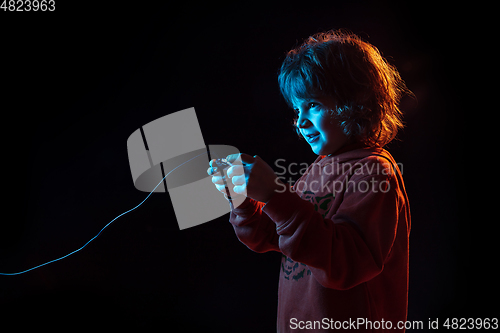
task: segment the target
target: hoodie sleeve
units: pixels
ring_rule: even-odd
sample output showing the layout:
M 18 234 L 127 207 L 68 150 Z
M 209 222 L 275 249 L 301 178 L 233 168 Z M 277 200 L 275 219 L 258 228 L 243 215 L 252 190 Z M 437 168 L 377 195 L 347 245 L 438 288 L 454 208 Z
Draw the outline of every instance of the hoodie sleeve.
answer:
M 246 198 L 244 202 L 236 208 L 232 209 L 230 215 L 230 223 L 232 224 L 238 239 L 250 249 L 256 252 L 261 253 L 272 251 L 280 251 L 278 244 L 278 235 L 276 232 L 276 225 L 266 214 L 262 212 L 263 203 L 254 200 L 250 198 Z
M 401 202 L 400 192 L 397 181 L 394 176 L 381 175 L 359 177 L 353 176 L 350 184 L 337 211 L 330 219 L 326 219 L 319 213 L 315 211 L 313 204 L 300 198 L 295 192 L 276 193 L 262 210 L 275 222 L 279 240 L 279 250 L 293 260 L 308 265 L 314 277 L 324 287 L 343 290 L 351 288 L 375 277 L 382 271 L 395 239 Z M 360 181 L 387 182 L 386 192 L 378 191 L 358 191 L 355 187 Z

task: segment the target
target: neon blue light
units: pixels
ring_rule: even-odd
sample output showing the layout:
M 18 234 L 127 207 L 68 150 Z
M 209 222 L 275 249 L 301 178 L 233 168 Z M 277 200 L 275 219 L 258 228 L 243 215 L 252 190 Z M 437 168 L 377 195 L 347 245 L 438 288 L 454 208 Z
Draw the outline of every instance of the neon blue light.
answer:
M 101 229 L 97 235 L 92 238 L 80 248 L 70 253 L 59 258 L 55 259 L 34 267 L 21 272 L 13 273 L 0 273 L 0 275 L 17 275 L 25 273 L 35 269 L 46 265 L 60 260 L 65 258 L 81 250 L 87 246 L 91 242 L 101 234 L 101 232 L 117 219 L 122 216 L 134 210 L 143 204 L 156 189 L 163 181 L 168 175 L 178 168 L 196 158 L 202 155 L 207 154 L 207 152 L 204 152 L 184 162 L 173 169 L 164 177 L 162 179 L 143 201 L 133 208 L 119 215 L 112 220 Z

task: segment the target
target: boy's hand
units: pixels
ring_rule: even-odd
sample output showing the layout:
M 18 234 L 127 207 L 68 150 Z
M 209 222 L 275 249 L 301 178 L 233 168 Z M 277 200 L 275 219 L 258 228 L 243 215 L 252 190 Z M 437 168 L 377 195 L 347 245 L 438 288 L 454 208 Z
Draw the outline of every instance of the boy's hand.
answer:
M 226 161 L 235 164 L 226 170 L 228 178 L 226 184 L 235 186 L 229 192 L 247 196 L 255 200 L 267 203 L 270 199 L 276 190 L 282 188 L 280 185 L 281 181 L 277 177 L 272 168 L 257 155 L 253 157 L 246 154 L 234 154 L 226 157 Z M 219 172 L 212 167 L 214 160 L 210 161 L 211 168 L 208 169 L 208 174 L 213 175 L 212 181 L 220 192 L 225 193 L 225 188 L 223 180 Z
M 209 163 L 210 167 L 207 169 L 207 173 L 212 176 L 212 181 L 215 185 L 218 191 L 224 194 L 227 200 L 231 198 L 235 195 L 228 187 L 231 183 L 229 179 L 226 176 L 230 165 L 221 161 L 218 163 L 216 159 L 212 159 Z M 233 196 L 231 196 L 231 192 L 233 193 Z

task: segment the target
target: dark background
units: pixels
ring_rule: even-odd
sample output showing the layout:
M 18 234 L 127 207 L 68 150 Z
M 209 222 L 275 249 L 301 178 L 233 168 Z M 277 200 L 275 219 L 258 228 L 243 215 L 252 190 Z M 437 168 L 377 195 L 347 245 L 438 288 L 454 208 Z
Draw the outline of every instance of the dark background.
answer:
M 354 2 L 314 2 L 261 6 L 245 4 L 152 4 L 117 2 L 111 5 L 56 1 L 56 12 L 0 12 L 2 35 L 1 63 L 4 190 L 1 221 L 0 272 L 17 272 L 61 256 L 81 247 L 111 219 L 141 202 L 147 195 L 133 188 L 126 147 L 127 137 L 139 127 L 164 115 L 195 106 L 206 144 L 236 145 L 241 152 L 260 156 L 274 167 L 274 160 L 283 158 L 288 163 L 311 163 L 316 158 L 304 141 L 298 140 L 291 126 L 292 114 L 278 92 L 277 72 L 286 52 L 313 33 L 336 28 L 348 28 L 373 44 L 395 65 L 419 101 L 403 98 L 406 127 L 388 149 L 401 164 L 411 205 L 409 321 L 451 317 L 490 317 L 498 315 L 495 269 L 498 250 L 491 245 L 494 231 L 489 223 L 469 216 L 470 198 L 480 194 L 474 184 L 479 170 L 464 172 L 470 156 L 468 129 L 471 125 L 465 116 L 463 33 L 457 33 L 465 10 L 433 7 L 422 3 Z M 142 207 L 120 218 L 85 249 L 63 260 L 19 276 L 0 276 L 0 321 L 20 327 L 68 329 L 79 327 L 94 328 L 166 329 L 177 325 L 176 332 L 193 332 L 209 328 L 222 332 L 275 332 L 280 254 L 255 254 L 238 241 L 226 215 L 197 227 L 179 231 L 168 194 L 154 194 Z

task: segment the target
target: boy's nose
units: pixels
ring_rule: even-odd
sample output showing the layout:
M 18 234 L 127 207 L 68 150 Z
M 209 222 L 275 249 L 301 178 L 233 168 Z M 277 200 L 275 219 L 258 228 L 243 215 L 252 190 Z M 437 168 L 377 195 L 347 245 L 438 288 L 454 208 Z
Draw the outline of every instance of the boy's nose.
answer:
M 300 115 L 299 113 L 299 118 L 297 120 L 297 126 L 300 128 L 305 128 L 309 127 L 312 123 L 304 116 L 303 117 L 303 113 L 301 113 Z

